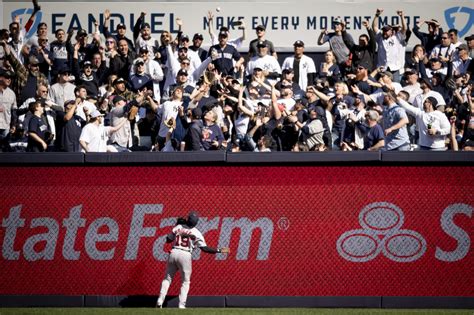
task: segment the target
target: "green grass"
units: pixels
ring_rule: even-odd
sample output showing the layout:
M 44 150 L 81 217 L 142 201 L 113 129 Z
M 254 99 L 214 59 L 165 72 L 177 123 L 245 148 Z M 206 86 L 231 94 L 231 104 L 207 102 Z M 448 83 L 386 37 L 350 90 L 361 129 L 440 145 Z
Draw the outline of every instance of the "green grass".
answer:
M 399 315 L 403 314 L 412 315 L 474 315 L 474 310 L 460 310 L 418 309 L 412 310 L 388 309 L 329 309 L 287 308 L 223 308 L 189 308 L 185 310 L 180 310 L 176 308 L 166 308 L 162 309 L 146 308 L 0 308 L 0 315 L 92 315 L 113 314 L 154 315 L 158 314 L 162 315 L 186 314 L 201 315 L 212 315 L 216 314 L 235 315 L 249 315 L 253 314 L 262 315 L 287 315 L 301 315 L 317 314 L 320 315 L 369 315 L 388 314 Z

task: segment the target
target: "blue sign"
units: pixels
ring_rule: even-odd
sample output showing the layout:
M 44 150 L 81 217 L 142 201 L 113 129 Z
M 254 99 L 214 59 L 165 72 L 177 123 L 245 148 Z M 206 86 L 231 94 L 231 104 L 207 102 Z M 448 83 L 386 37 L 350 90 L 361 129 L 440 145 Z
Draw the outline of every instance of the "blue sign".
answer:
M 23 25 L 22 21 L 25 16 L 28 20 L 29 18 L 33 12 L 32 8 L 25 9 L 27 8 L 21 8 L 23 9 L 18 9 L 12 12 L 11 11 L 11 16 L 12 22 L 17 16 L 20 17 L 20 25 Z M 36 13 L 33 25 L 32 26 L 29 31 L 25 34 L 25 37 L 28 38 L 35 34 L 37 30 L 37 28 L 42 19 L 42 12 L 40 11 Z
M 444 11 L 445 19 L 447 24 L 450 29 L 458 29 L 458 36 L 461 37 L 468 33 L 468 32 L 474 24 L 474 9 L 467 7 L 453 7 L 448 9 Z M 456 20 L 459 21 L 458 14 L 467 14 L 468 16 L 466 25 L 462 26 L 456 25 Z

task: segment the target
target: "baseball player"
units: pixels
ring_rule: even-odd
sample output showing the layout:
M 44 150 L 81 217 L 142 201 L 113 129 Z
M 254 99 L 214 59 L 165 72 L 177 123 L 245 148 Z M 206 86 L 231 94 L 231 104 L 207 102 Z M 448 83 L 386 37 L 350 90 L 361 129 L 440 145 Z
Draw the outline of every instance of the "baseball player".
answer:
M 166 273 L 162 283 L 159 297 L 157 301 L 157 307 L 161 308 L 165 299 L 168 290 L 175 273 L 179 270 L 181 275 L 182 283 L 179 296 L 179 308 L 184 309 L 190 285 L 190 280 L 192 269 L 192 252 L 195 247 L 199 247 L 203 251 L 210 254 L 223 253 L 230 253 L 230 248 L 214 248 L 208 247 L 201 232 L 195 227 L 198 223 L 199 217 L 197 213 L 193 211 L 188 214 L 187 220 L 179 218 L 177 224 L 167 236 L 167 242 L 173 242 L 173 246 L 168 259 Z

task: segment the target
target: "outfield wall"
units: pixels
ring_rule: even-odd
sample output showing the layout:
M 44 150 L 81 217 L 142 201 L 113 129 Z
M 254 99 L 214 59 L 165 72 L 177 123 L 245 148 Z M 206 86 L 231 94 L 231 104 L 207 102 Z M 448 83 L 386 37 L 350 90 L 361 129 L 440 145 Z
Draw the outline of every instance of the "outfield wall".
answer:
M 211 256 L 195 250 L 189 306 L 327 307 L 474 307 L 473 220 L 473 155 L 468 153 L 379 153 L 349 154 L 334 152 L 318 154 L 229 154 L 214 152 L 210 154 L 52 154 L 0 155 L 0 181 L 2 189 L 0 240 L 0 306 L 64 305 L 73 306 L 148 306 L 158 293 L 169 249 L 164 240 L 176 218 L 196 209 L 201 215 L 200 228 L 210 246 L 230 246 L 232 254 Z M 178 293 L 179 277 L 170 290 L 172 297 Z

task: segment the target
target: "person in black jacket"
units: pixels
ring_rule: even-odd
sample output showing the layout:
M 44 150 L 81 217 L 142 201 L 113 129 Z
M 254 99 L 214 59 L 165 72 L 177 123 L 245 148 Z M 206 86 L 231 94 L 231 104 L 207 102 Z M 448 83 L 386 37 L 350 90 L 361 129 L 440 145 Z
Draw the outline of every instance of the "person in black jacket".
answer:
M 352 54 L 352 71 L 354 72 L 361 63 L 368 65 L 369 72 L 373 71 L 375 67 L 374 63 L 376 51 L 375 33 L 367 21 L 363 21 L 363 26 L 367 28 L 368 36 L 365 34 L 359 36 L 359 43 L 355 44 L 349 36 L 347 32 L 343 32 L 342 34 L 344 42 L 349 49 Z
M 187 131 L 184 139 L 185 143 L 185 151 L 205 151 L 201 143 L 203 124 L 201 119 L 202 113 L 201 109 L 198 107 L 190 110 L 191 117 L 191 123 L 187 123 L 187 117 L 185 116 L 181 117 L 181 121 L 183 122 L 183 125 L 187 126 Z

